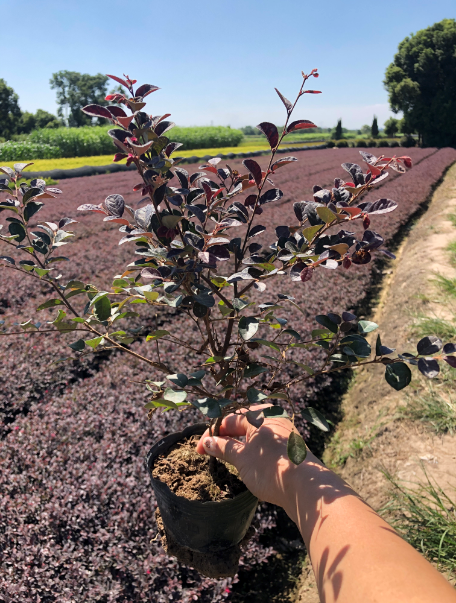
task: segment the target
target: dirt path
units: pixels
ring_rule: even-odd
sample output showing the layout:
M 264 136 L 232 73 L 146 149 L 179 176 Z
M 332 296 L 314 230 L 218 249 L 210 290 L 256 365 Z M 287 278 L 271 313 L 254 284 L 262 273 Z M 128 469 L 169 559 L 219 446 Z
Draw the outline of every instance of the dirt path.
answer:
M 379 509 L 387 503 L 391 486 L 380 470 L 385 469 L 402 482 L 423 480 L 423 465 L 429 477 L 445 490 L 456 487 L 456 435 L 436 435 L 425 423 L 400 419 L 398 409 L 406 404 L 410 396 L 421 395 L 427 385 L 414 369 L 412 385 L 402 392 L 396 392 L 383 380 L 383 368 L 379 366 L 372 369 L 367 368 L 358 372 L 349 391 L 343 401 L 344 419 L 339 425 L 325 453 L 324 461 L 346 479 L 374 509 Z M 456 239 L 456 230 L 448 215 L 456 212 L 456 165 L 454 165 L 434 194 L 430 207 L 415 225 L 399 250 L 398 258 L 388 276 L 371 319 L 379 325 L 383 343 L 400 351 L 415 351 L 418 338 L 410 334 L 416 314 L 445 319 L 455 318 L 450 303 L 444 300 L 434 281 L 436 273 L 448 278 L 456 278 L 456 269 L 452 266 L 447 248 L 448 244 Z M 304 569 L 295 603 L 318 603 L 319 599 L 313 574 L 309 563 Z

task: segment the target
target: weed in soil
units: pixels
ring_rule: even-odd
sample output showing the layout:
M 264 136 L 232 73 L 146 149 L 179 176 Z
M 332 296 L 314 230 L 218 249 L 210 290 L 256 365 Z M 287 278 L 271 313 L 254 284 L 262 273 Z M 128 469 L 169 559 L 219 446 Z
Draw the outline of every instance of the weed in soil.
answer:
M 401 417 L 417 421 L 427 422 L 430 423 L 437 434 L 445 433 L 449 433 L 453 434 L 456 430 L 456 401 L 452 398 L 444 397 L 435 391 L 433 387 L 429 386 L 428 392 L 421 396 L 409 396 L 405 407 L 400 408 Z
M 431 482 L 423 466 L 426 479 L 426 483 L 410 488 L 396 481 L 387 471 L 383 473 L 393 487 L 390 502 L 383 508 L 382 513 L 413 547 L 422 552 L 429 560 L 437 563 L 440 570 L 456 571 L 456 498 L 446 493 L 437 485 Z

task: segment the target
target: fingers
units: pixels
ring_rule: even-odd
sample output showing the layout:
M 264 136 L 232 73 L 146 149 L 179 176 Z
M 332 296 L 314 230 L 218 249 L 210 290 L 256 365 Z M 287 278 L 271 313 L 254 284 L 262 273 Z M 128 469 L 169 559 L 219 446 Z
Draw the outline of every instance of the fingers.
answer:
M 225 461 L 238 468 L 245 449 L 245 445 L 237 440 L 227 437 L 214 436 L 213 438 L 203 436 L 201 439 L 202 445 L 205 453 Z
M 228 415 L 222 422 L 220 429 L 220 436 L 227 437 L 227 436 L 236 437 L 245 436 L 248 428 L 249 424 L 245 417 L 241 415 Z M 208 428 L 201 437 L 201 438 L 197 443 L 196 449 L 199 454 L 206 454 L 207 452 L 203 445 L 203 441 L 211 435 Z

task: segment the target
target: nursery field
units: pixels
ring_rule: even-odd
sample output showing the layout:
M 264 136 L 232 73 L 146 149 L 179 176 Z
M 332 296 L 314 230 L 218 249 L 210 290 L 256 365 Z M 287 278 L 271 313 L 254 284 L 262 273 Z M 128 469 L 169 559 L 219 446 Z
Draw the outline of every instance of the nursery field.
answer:
M 211 580 L 167 557 L 156 539 L 155 502 L 144 465 L 144 456 L 155 440 L 198 418 L 193 410 L 155 414 L 151 424 L 142 406 L 149 399 L 139 380 L 158 378 L 158 374 L 117 353 L 105 352 L 88 361 L 55 363 L 69 353 L 64 338 L 49 334 L 0 337 L 0 392 L 0 509 L 0 596 L 12 603 L 81 603 L 86 601 L 103 603 L 165 603 L 263 600 L 249 589 L 258 565 L 271 563 L 282 545 L 279 533 L 273 538 L 277 518 L 270 507 L 257 513 L 258 531 L 247 547 L 239 579 Z M 97 214 L 75 211 L 81 203 L 100 203 L 108 194 L 119 193 L 134 207 L 142 196 L 132 190 L 138 179 L 135 173 L 125 172 L 62 181 L 63 196 L 48 203 L 40 214 L 40 220 L 57 221 L 66 215 L 80 221 L 74 225 L 75 236 L 64 252 L 76 259 L 68 270 L 62 262 L 63 281 L 78 277 L 105 287 L 134 259 L 132 247 L 117 245 L 121 235 Z M 365 308 L 373 283 L 379 279 L 380 270 L 374 263 L 334 272 L 319 270 L 310 283 L 294 283 L 286 277 L 281 291 L 293 296 L 304 306 L 306 317 L 285 307 L 281 313 L 302 336 L 316 327 L 312 317 L 321 313 Z M 393 171 L 368 200 L 387 197 L 400 205 L 387 219 L 373 214 L 371 227 L 391 243 L 425 202 L 447 167 L 456 161 L 455 149 L 411 149 L 399 151 L 412 157 L 414 168 L 399 178 Z M 267 207 L 258 221 L 269 231 L 293 218 L 292 202 L 311 199 L 313 185 L 330 186 L 334 178 L 344 176 L 340 163 L 361 161 L 357 149 L 331 149 L 293 153 L 299 159 L 274 175 L 274 184 L 285 192 L 281 201 Z M 34 317 L 33 311 L 47 293 L 47 285 L 18 278 L 13 270 L 0 269 L 0 319 L 9 323 Z M 291 390 L 296 402 L 324 409 L 329 402 L 332 382 L 328 377 Z M 172 321 L 173 331 L 186 331 L 198 346 L 196 327 L 179 310 L 169 309 L 163 317 L 150 317 L 150 331 Z M 177 373 L 183 356 L 197 368 L 202 362 L 197 354 L 167 343 L 160 350 Z M 154 352 L 144 337 L 131 347 L 147 356 Z M 297 349 L 295 360 L 312 365 L 312 355 L 306 349 Z M 270 286 L 262 295 L 263 301 L 275 301 L 277 292 Z M 264 601 L 274 600 L 268 585 L 262 587 Z M 52 314 L 44 310 L 38 320 L 49 320 Z M 338 419 L 334 408 L 329 408 L 328 418 Z M 190 173 L 198 171 L 198 165 L 186 167 Z M 256 158 L 263 168 L 268 158 Z M 240 159 L 228 163 L 239 168 Z

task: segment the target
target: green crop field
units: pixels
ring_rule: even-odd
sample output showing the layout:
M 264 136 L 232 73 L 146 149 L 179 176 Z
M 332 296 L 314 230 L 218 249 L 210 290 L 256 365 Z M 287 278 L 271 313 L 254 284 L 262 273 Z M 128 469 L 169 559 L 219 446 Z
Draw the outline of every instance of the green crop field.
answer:
M 87 166 L 98 166 L 111 164 L 116 150 L 112 146 L 112 153 L 105 155 L 101 155 L 82 157 L 47 159 L 36 159 L 32 165 L 24 171 L 43 172 L 55 169 L 72 169 Z M 252 152 L 260 150 L 268 150 L 269 146 L 265 138 L 258 137 L 258 142 L 247 144 L 245 140 L 240 146 L 221 147 L 186 150 L 177 149 L 175 156 L 186 157 L 195 156 L 202 157 L 208 155 L 215 156 L 222 154 L 245 152 Z M 12 168 L 15 161 L 6 161 L 1 164 Z M 305 142 L 298 146 L 313 146 L 314 143 Z M 291 143 L 291 141 L 286 140 L 284 146 Z M 126 163 L 124 160 L 119 163 Z

